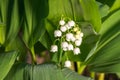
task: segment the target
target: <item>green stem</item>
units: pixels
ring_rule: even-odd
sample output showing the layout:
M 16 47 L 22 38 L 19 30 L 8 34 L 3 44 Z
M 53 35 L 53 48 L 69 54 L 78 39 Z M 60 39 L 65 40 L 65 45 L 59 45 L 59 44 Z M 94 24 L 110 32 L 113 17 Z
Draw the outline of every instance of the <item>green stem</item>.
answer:
M 59 58 L 59 64 L 60 68 L 61 66 L 62 62 L 61 64 L 62 60 L 62 55 L 63 51 L 61 47 L 62 37 L 60 40 L 60 48 L 59 55 L 60 53 Z
M 95 79 L 95 72 L 91 72 L 90 74 L 91 78 Z
M 33 62 L 34 65 L 36 63 L 36 59 L 34 49 L 34 47 L 32 47 L 31 49 L 31 53 Z
M 77 62 L 77 69 L 79 74 L 82 74 L 86 66 L 85 64 L 84 66 L 81 62 Z

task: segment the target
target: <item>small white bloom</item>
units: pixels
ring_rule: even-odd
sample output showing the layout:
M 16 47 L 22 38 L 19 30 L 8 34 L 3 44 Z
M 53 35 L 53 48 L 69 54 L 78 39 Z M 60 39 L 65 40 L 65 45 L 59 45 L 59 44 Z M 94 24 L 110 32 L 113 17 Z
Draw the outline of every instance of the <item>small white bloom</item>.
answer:
M 77 46 L 76 49 L 75 47 L 73 51 L 74 53 L 76 55 L 80 54 L 80 50 Z
M 65 41 L 66 42 L 62 42 L 61 46 L 63 47 L 61 48 L 67 48 L 68 47 L 68 43 Z
M 68 59 L 66 62 L 65 60 L 65 65 L 63 66 L 67 67 L 71 67 L 71 63 Z
M 81 37 L 85 36 L 84 35 L 81 31 L 80 36 Z
M 64 20 L 60 20 L 59 23 L 60 25 L 64 25 L 65 23 L 65 21 Z
M 65 26 L 67 29 L 71 29 L 72 27 L 70 25 L 66 24 Z
M 62 32 L 59 30 L 55 30 L 54 32 L 54 36 L 57 37 L 61 37 L 62 36 Z
M 56 45 L 52 45 L 51 48 L 51 50 L 49 51 L 53 52 L 57 52 L 58 50 L 58 46 Z
M 63 51 L 67 51 L 68 50 L 66 46 L 65 48 L 64 46 Z
M 71 44 L 68 45 L 68 50 L 73 50 L 73 45 Z
M 77 39 L 73 36 L 72 38 L 71 38 L 72 43 L 73 42 Z
M 80 46 L 82 42 L 82 38 L 78 38 L 80 39 L 75 40 L 75 44 L 76 46 Z
M 60 29 L 62 32 L 66 32 L 67 28 L 65 26 L 61 26 Z
M 68 22 L 69 26 L 72 26 L 70 27 L 75 26 L 75 22 L 72 20 Z
M 71 33 L 67 33 L 66 35 L 66 39 L 67 41 L 71 41 L 72 37 L 73 39 L 73 34 Z

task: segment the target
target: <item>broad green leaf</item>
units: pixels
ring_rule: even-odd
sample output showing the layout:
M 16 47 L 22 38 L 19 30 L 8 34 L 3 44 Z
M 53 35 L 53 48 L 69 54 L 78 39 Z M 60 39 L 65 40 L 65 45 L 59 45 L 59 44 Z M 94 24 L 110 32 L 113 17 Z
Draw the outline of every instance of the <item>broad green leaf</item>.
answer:
M 70 60 L 75 61 L 83 61 L 87 58 L 89 53 L 90 53 L 91 49 L 93 49 L 95 45 L 99 38 L 99 36 L 94 30 L 91 24 L 87 22 L 80 22 L 79 24 L 81 28 L 81 30 L 84 34 L 81 46 L 80 45 L 81 54 L 77 55 L 75 55 L 72 53 L 68 53 L 68 56 Z
M 103 22 L 102 28 L 100 32 L 102 36 L 100 39 L 99 44 L 98 42 L 97 48 L 94 53 L 95 53 L 91 58 L 90 64 L 91 70 L 100 72 L 119 72 L 118 66 L 119 68 L 120 66 L 119 64 L 120 60 L 119 53 L 120 53 L 119 49 L 120 45 L 120 18 L 116 15 L 120 15 L 119 14 L 120 11 L 117 11 L 114 13 L 107 19 Z M 117 70 L 118 68 L 118 71 Z
M 52 46 L 52 41 L 48 33 L 48 32 L 45 31 L 43 35 L 39 38 L 39 40 L 43 46 L 47 49 L 50 49 L 51 44 Z
M 10 51 L 12 52 L 1 53 L 0 56 L 0 80 L 3 80 L 4 78 L 7 74 L 11 68 L 14 63 L 15 60 L 17 56 L 17 52 L 15 51 Z
M 67 68 L 64 68 L 62 71 L 64 75 L 66 80 L 93 80 L 93 79 L 86 77 L 83 76 L 78 74 L 78 73 L 75 72 Z
M 58 67 L 52 64 L 42 64 L 44 65 L 40 65 L 34 66 L 33 75 L 33 80 L 40 80 L 38 79 L 43 80 L 66 80 L 63 76 L 63 75 L 60 69 L 58 69 Z
M 84 18 L 85 21 L 89 22 L 93 25 L 93 29 L 94 28 L 96 32 L 100 32 L 99 31 L 101 27 L 101 18 L 99 12 L 98 7 L 95 1 L 96 0 L 79 0 L 80 4 L 81 4 Z
M 102 27 L 99 33 L 102 37 L 100 43 L 104 41 L 107 41 L 105 40 L 109 38 L 109 37 L 113 37 L 111 36 L 120 31 L 119 28 L 120 16 L 119 18 L 120 10 L 119 10 L 114 13 L 103 22 Z M 107 35 L 108 37 L 106 37 Z M 112 30 L 113 29 L 115 30 Z M 112 32 L 114 33 L 111 33 Z M 109 34 L 108 35 L 108 33 L 109 33 Z
M 8 5 L 8 9 L 6 19 L 7 17 L 6 26 L 6 40 L 5 45 L 7 45 L 13 40 L 15 40 L 13 39 L 17 36 L 20 26 L 19 17 L 19 13 L 18 9 L 19 11 L 18 4 L 18 0 L 13 0 L 12 3 L 14 4 L 11 4 L 10 0 L 9 3 L 11 5 Z
M 91 66 L 91 68 L 90 68 L 92 71 L 104 73 L 119 73 L 120 71 L 120 63 L 114 64 L 115 63 L 106 65 L 96 66 Z M 93 67 L 93 68 L 92 69 L 92 67 Z
M 118 9 L 120 9 L 120 0 L 115 0 L 115 1 L 110 10 L 110 12 L 112 12 Z
M 25 80 L 24 77 L 25 77 L 24 74 L 24 69 L 26 65 L 27 64 L 19 63 L 15 63 L 13 67 L 11 69 L 7 75 L 4 79 L 5 80 Z M 26 75 L 26 77 L 27 77 L 27 76 Z
M 99 8 L 99 12 L 101 16 L 101 19 L 107 16 L 109 12 L 109 8 L 110 8 L 108 5 L 100 3 L 101 2 L 96 2 Z
M 24 45 L 24 41 L 23 43 L 21 38 L 17 36 L 12 42 L 11 40 L 11 42 L 6 48 L 5 46 L 5 51 L 16 50 L 14 51 L 19 51 L 19 57 L 18 57 L 20 61 L 24 61 L 26 57 L 27 52 L 26 48 L 27 50 L 25 43 Z
M 111 7 L 115 1 L 116 0 L 95 0 L 100 2 L 101 2 L 101 3 L 109 5 Z
M 44 34 L 45 30 L 44 25 L 44 20 L 43 20 L 48 14 L 48 7 L 47 0 L 33 0 L 35 1 L 29 0 L 25 0 L 24 2 L 25 14 L 24 12 L 25 16 L 23 31 L 23 38 L 26 44 L 29 48 L 33 47 L 34 44 L 38 41 L 39 37 L 40 37 Z
M 62 70 L 55 65 L 56 64 L 51 63 L 47 63 L 38 65 L 33 65 L 29 64 L 17 63 L 19 64 L 15 64 L 9 73 L 4 80 L 10 80 L 8 79 L 15 80 L 93 80 L 90 78 L 82 76 L 71 70 L 66 68 L 62 69 Z
M 5 24 L 0 24 L 0 44 L 4 44 L 5 40 Z
M 8 8 L 9 0 L 0 0 L 0 10 L 1 18 L 0 16 L 1 20 L 2 24 L 4 22 L 5 25 L 7 17 Z

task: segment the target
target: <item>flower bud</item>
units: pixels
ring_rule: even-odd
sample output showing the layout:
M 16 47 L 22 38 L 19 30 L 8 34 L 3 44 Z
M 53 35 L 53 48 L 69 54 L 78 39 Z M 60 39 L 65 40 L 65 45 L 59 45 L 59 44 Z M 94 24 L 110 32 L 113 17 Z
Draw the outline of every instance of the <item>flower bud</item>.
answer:
M 82 32 L 78 31 L 77 30 L 76 34 L 80 34 Z
M 53 52 L 57 52 L 58 50 L 58 46 L 56 45 L 52 45 L 51 48 L 51 50 L 49 51 Z
M 59 30 L 55 30 L 54 32 L 54 36 L 57 37 L 61 37 L 62 36 L 62 32 Z
M 74 32 L 78 31 L 78 28 L 76 27 L 74 28 L 73 29 Z

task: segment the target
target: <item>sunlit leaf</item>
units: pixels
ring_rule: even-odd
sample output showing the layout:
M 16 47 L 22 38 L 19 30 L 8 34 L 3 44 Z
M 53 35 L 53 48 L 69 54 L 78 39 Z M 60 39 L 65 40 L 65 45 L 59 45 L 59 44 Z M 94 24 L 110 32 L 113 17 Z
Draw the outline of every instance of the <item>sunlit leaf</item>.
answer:
M 98 7 L 95 1 L 96 0 L 79 0 L 82 7 L 84 19 L 86 22 L 90 22 L 93 26 L 93 27 L 97 33 L 98 31 L 99 33 L 99 31 L 101 27 L 101 20 L 100 15 L 98 9 Z
M 17 56 L 17 52 L 15 51 L 10 51 L 12 52 L 1 53 L 0 56 L 0 80 L 3 80 L 4 78 L 7 74 L 11 68 L 14 63 L 15 60 Z

